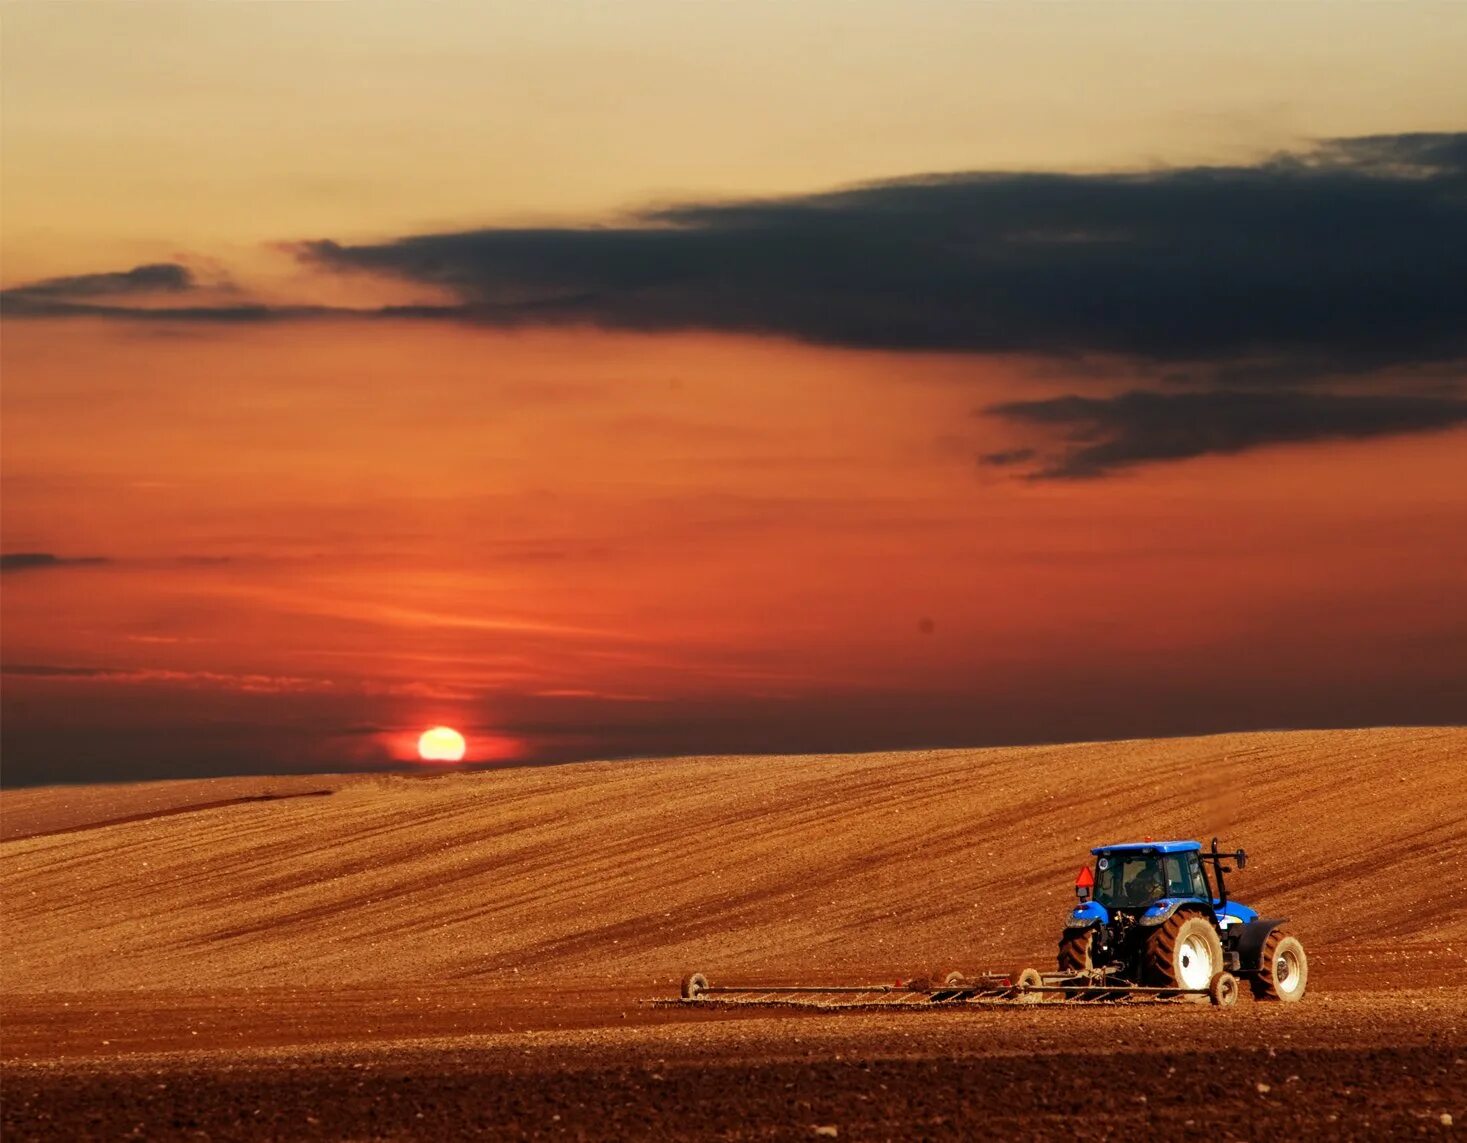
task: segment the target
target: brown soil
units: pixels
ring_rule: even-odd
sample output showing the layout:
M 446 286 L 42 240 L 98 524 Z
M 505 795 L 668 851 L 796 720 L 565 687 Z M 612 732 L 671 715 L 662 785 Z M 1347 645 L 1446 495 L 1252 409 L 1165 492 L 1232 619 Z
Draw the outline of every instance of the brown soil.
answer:
M 1444 1131 L 1442 1114 L 1467 1122 L 1467 830 L 1462 817 L 1463 729 L 1264 734 L 1040 748 L 827 757 L 641 761 L 412 778 L 302 779 L 298 785 L 154 784 L 141 805 L 137 790 L 98 787 L 0 794 L 8 832 L 19 813 L 33 836 L 0 846 L 6 929 L 3 953 L 5 1139 L 146 1136 L 442 1138 L 488 1129 L 505 1136 L 816 1137 L 814 1127 L 837 1126 L 841 1137 L 1131 1135 L 1196 1128 L 1225 1136 L 1374 1137 Z M 1310 997 L 1295 1007 L 1241 1000 L 1239 1006 L 819 1014 L 658 1009 L 645 1004 L 693 967 L 724 983 L 760 978 L 878 981 L 961 969 L 1047 967 L 1075 870 L 1098 841 L 1218 834 L 1254 858 L 1232 882 L 1237 897 L 1290 922 L 1311 953 Z M 323 789 L 333 796 L 248 799 Z
M 74 785 L 0 790 L 0 840 L 8 841 L 204 809 L 243 802 L 328 793 L 345 784 L 369 779 L 363 775 L 294 775 L 139 782 L 105 786 Z
M 169 1039 L 142 1026 L 161 1009 L 174 1032 L 202 1033 L 187 1049 L 95 1058 L 12 1060 L 4 1069 L 3 1133 L 6 1140 L 107 1138 L 444 1139 L 487 1133 L 490 1137 L 808 1139 L 833 1126 L 842 1138 L 1172 1138 L 1192 1128 L 1217 1138 L 1378 1139 L 1444 1133 L 1467 1114 L 1467 1001 L 1459 990 L 1447 998 L 1439 993 L 1323 995 L 1290 1007 L 1243 1000 L 1231 1011 L 1191 1005 L 1132 1009 L 954 1011 L 768 1015 L 734 1018 L 717 1011 L 648 1009 L 628 997 L 568 995 L 553 1015 L 536 1015 L 524 997 L 479 995 L 475 1008 L 444 1008 L 439 994 L 413 1015 L 383 996 L 325 1001 L 275 995 L 234 1002 L 222 1024 L 196 1006 L 178 1013 L 166 997 L 158 1008 L 112 1006 L 94 1032 L 134 1029 L 128 1048 Z M 369 1037 L 472 1025 L 472 1034 L 408 1040 Z M 299 1042 L 268 1048 L 229 1047 L 234 1044 L 297 1038 Z

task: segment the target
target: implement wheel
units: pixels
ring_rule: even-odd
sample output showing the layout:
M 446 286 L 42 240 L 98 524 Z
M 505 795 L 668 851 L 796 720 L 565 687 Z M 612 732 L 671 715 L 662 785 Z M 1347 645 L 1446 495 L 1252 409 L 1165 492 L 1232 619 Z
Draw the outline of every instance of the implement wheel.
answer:
M 681 983 L 681 998 L 685 1000 L 693 1000 L 698 998 L 706 992 L 709 986 L 706 977 L 700 973 L 693 973 L 684 977 Z
M 1176 913 L 1156 928 L 1147 942 L 1146 953 L 1147 974 L 1156 987 L 1206 991 L 1214 976 L 1223 968 L 1223 952 L 1220 939 L 1211 921 L 1195 913 Z
M 1046 993 L 1031 990 L 1042 988 L 1043 984 L 1043 979 L 1039 971 L 1031 967 L 1025 967 L 1016 973 L 1012 978 L 1016 992 L 1015 999 L 1025 1003 L 1036 1003 L 1045 1000 Z
M 1276 928 L 1264 942 L 1257 972 L 1250 982 L 1255 998 L 1285 1002 L 1296 1002 L 1302 998 L 1307 987 L 1308 961 L 1302 944 L 1296 937 Z
M 1057 963 L 1059 971 L 1065 973 L 1076 973 L 1087 972 L 1093 968 L 1092 955 L 1094 936 L 1094 928 L 1066 929 L 1060 938 L 1057 955 Z
M 1214 1006 L 1225 1007 L 1231 1006 L 1236 1003 L 1239 991 L 1237 979 L 1225 970 L 1216 974 L 1212 979 L 1208 987 L 1208 995 L 1211 1002 Z

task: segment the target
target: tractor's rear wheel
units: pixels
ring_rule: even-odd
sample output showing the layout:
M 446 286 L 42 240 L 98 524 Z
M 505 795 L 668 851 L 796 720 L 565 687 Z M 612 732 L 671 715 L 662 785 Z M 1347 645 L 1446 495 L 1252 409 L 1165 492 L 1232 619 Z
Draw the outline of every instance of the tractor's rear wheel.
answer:
M 1193 990 L 1206 990 L 1215 975 L 1224 968 L 1221 941 L 1213 925 L 1207 918 L 1195 913 L 1175 913 L 1158 927 L 1150 936 L 1146 950 L 1147 974 L 1156 987 Z
M 1275 929 L 1265 940 L 1257 972 L 1250 982 L 1255 998 L 1285 1002 L 1295 1002 L 1303 998 L 1307 985 L 1308 963 L 1302 943 L 1295 937 L 1282 930 Z
M 1078 973 L 1090 971 L 1094 966 L 1092 960 L 1092 953 L 1094 934 L 1094 928 L 1068 929 L 1063 932 L 1059 942 L 1057 954 L 1057 964 L 1060 972 L 1069 973 Z

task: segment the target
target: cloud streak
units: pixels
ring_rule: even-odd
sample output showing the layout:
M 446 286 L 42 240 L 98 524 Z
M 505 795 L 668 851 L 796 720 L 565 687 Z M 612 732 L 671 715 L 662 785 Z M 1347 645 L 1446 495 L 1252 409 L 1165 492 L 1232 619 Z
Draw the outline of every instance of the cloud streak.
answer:
M 127 685 L 178 687 L 249 694 L 332 694 L 345 693 L 466 700 L 476 697 L 477 690 L 414 680 L 368 679 L 345 681 L 325 678 L 255 673 L 234 673 L 149 667 L 121 668 L 59 664 L 20 663 L 0 665 L 0 675 L 64 682 L 96 682 Z
M 1226 390 L 1163 393 L 1137 390 L 1110 397 L 1065 396 L 1044 400 L 1013 402 L 990 407 L 986 413 L 1060 432 L 1063 441 L 1058 451 L 1042 457 L 1028 449 L 986 455 L 982 460 L 994 466 L 1039 461 L 1036 478 L 1090 479 L 1143 463 L 1233 453 L 1272 444 L 1368 438 L 1449 428 L 1467 423 L 1467 400 L 1449 397 L 1329 394 L 1303 390 Z
M 104 565 L 111 562 L 104 557 L 65 557 L 45 552 L 17 552 L 0 555 L 0 573 L 14 573 L 26 571 L 55 570 L 76 567 L 84 567 Z
M 94 299 L 119 299 L 187 293 L 197 288 L 197 283 L 190 269 L 178 263 L 150 263 L 119 271 L 110 271 L 50 278 L 23 284 L 0 292 L 0 302 L 7 316 L 65 316 L 84 312 L 120 313 L 147 312 L 115 302 L 99 303 Z
M 30 297 L 79 298 L 165 292 L 176 293 L 192 289 L 195 284 L 191 271 L 185 266 L 175 263 L 156 263 L 137 266 L 129 270 L 49 278 L 7 291 L 6 297 L 23 294 Z

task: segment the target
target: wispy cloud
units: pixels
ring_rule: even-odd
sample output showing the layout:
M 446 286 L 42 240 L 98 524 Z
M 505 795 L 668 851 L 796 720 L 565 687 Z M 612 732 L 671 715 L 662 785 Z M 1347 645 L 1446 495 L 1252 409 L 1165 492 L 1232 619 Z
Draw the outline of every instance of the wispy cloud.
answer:
M 80 680 L 103 680 L 122 683 L 167 683 L 265 693 L 329 691 L 338 685 L 333 681 L 290 676 L 258 674 L 234 674 L 206 671 L 192 671 L 158 668 L 120 668 L 59 664 L 5 664 L 0 670 L 2 674 L 40 678 Z
M 519 615 L 497 614 L 412 607 L 371 599 L 355 599 L 297 590 L 234 585 L 220 590 L 222 594 L 245 597 L 286 612 L 322 616 L 393 628 L 432 628 L 560 638 L 571 637 L 611 641 L 632 640 L 632 636 L 617 630 Z
M 62 681 L 101 682 L 112 684 L 164 686 L 255 694 L 359 694 L 465 700 L 477 697 L 479 690 L 455 685 L 420 680 L 368 679 L 332 679 L 317 677 L 254 673 L 235 673 L 150 667 L 124 668 L 63 664 L 6 664 L 0 667 L 0 675 Z
M 1197 392 L 1133 391 L 1110 397 L 1066 396 L 1044 400 L 1013 402 L 992 407 L 986 412 L 1009 419 L 1060 431 L 1059 450 L 1041 458 L 1032 448 L 989 455 L 982 459 L 994 465 L 1039 463 L 1038 478 L 1088 479 L 1147 462 L 1240 452 L 1269 444 L 1367 438 L 1440 429 L 1467 424 L 1467 400 L 1450 397 L 1330 394 L 1306 390 L 1220 390 Z

